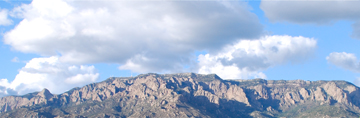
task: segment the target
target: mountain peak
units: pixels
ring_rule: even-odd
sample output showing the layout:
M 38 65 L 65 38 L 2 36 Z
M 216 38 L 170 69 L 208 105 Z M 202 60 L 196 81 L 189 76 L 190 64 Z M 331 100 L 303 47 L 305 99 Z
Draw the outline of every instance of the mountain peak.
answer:
M 46 99 L 48 99 L 52 97 L 53 97 L 53 93 L 52 95 L 51 93 L 48 89 L 44 88 L 44 89 L 37 94 L 37 95 L 42 97 Z
M 166 74 L 162 76 L 169 77 L 184 77 L 196 79 L 197 81 L 208 82 L 215 80 L 219 80 L 222 81 L 222 79 L 218 76 L 215 74 L 204 74 L 188 73 L 179 73 L 175 74 Z
M 359 117 L 360 111 L 360 89 L 352 84 L 344 81 L 315 81 L 293 80 L 271 80 L 259 79 L 237 80 L 223 80 L 215 74 L 178 73 L 174 74 L 163 74 L 150 73 L 146 74 L 141 74 L 135 77 L 112 77 L 102 82 L 90 84 L 80 88 L 74 88 L 62 94 L 55 95 L 51 94 L 49 90 L 45 89 L 41 91 L 22 96 L 10 96 L 0 99 L 0 117 L 24 117 L 24 114 L 33 115 L 30 113 L 37 113 L 37 117 L 50 117 L 47 115 L 62 117 L 169 117 L 188 117 L 192 116 L 197 117 Z
M 214 74 L 199 74 L 190 72 L 188 73 L 183 73 L 167 74 L 161 74 L 153 73 L 141 74 L 133 78 L 140 78 L 149 76 L 160 77 L 166 79 L 173 77 L 186 78 L 190 78 L 198 80 L 196 81 L 209 82 L 214 80 L 218 80 L 222 81 L 222 80 L 218 75 Z

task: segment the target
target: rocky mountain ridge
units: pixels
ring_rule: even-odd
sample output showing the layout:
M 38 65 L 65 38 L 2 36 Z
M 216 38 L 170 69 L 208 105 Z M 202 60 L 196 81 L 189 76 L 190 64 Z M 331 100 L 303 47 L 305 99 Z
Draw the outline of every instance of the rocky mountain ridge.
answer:
M 266 80 L 262 79 L 242 80 L 224 80 L 214 74 L 205 75 L 192 73 L 168 74 L 160 74 L 150 73 L 140 75 L 136 77 L 130 77 L 110 78 L 102 82 L 90 84 L 80 88 L 75 88 L 62 94 L 56 95 L 52 94 L 46 89 L 40 92 L 31 93 L 23 96 L 11 96 L 0 98 L 0 117 L 360 117 L 360 91 L 358 87 L 346 81 L 315 81 L 293 80 Z

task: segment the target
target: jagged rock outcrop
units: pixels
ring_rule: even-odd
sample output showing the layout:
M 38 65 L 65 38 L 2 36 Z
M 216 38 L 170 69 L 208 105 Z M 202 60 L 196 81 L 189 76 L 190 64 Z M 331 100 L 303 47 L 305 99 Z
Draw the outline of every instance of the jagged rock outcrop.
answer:
M 51 94 L 46 88 L 40 92 L 32 93 L 22 96 L 11 96 L 0 98 L 0 117 L 106 117 L 359 117 L 360 111 L 360 93 L 359 88 L 350 83 L 343 81 L 326 81 L 280 80 L 265 80 L 261 79 L 245 80 L 223 80 L 214 74 L 204 75 L 191 73 L 171 74 L 156 74 L 150 73 L 134 77 L 110 78 L 102 82 L 90 84 L 80 88 L 75 88 L 62 94 L 57 95 Z

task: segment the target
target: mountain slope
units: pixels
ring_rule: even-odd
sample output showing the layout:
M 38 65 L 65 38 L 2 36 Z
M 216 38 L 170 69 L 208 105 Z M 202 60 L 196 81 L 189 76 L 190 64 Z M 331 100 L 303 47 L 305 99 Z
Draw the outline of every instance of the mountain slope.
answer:
M 45 89 L 40 92 L 32 93 L 22 96 L 11 96 L 0 98 L 0 117 L 360 117 L 360 93 L 359 88 L 350 83 L 343 81 L 332 81 L 274 80 L 252 79 L 254 80 L 223 80 L 214 74 L 204 75 L 191 73 L 173 74 L 156 74 L 150 73 L 134 77 L 114 78 L 110 78 L 102 82 L 87 85 L 81 88 L 75 88 L 62 94 L 54 95 Z

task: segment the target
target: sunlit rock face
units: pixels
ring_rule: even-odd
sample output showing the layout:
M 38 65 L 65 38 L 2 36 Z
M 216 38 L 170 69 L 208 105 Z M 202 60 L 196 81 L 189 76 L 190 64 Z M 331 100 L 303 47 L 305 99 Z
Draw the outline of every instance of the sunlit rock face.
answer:
M 87 85 L 80 88 L 75 88 L 59 95 L 51 94 L 49 90 L 45 89 L 40 92 L 30 93 L 23 96 L 11 96 L 0 98 L 0 117 L 103 117 L 205 117 L 358 117 L 360 113 L 360 92 L 358 87 L 348 82 L 342 81 L 314 81 L 292 80 L 266 80 L 262 79 L 242 80 L 224 80 L 214 74 L 205 75 L 192 73 L 168 74 L 158 74 L 150 73 L 132 77 L 110 78 L 102 82 Z

